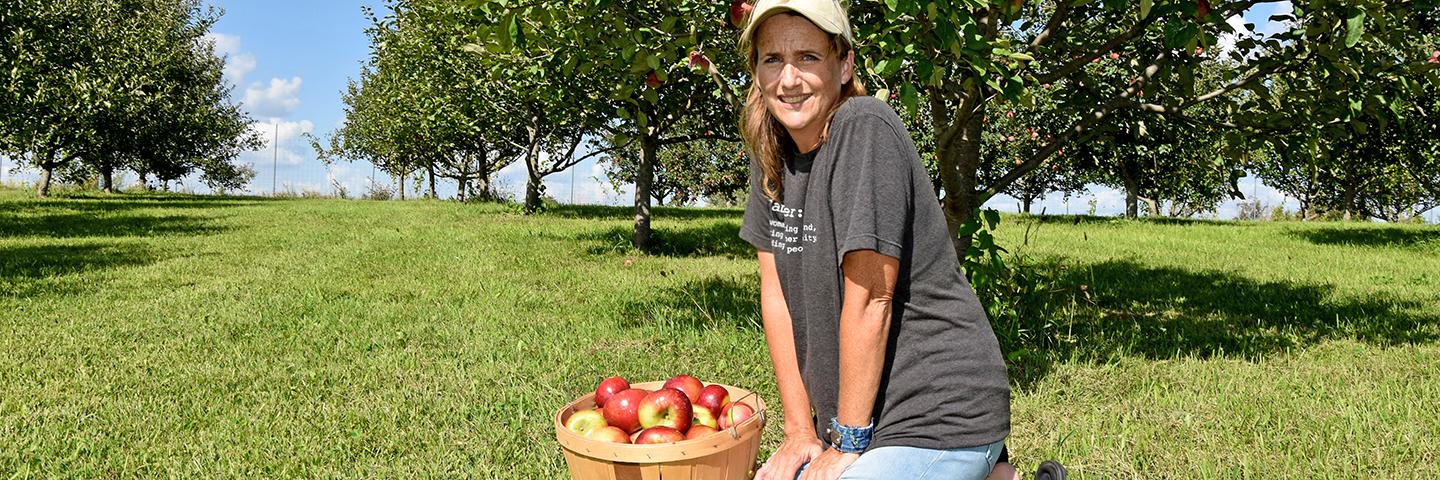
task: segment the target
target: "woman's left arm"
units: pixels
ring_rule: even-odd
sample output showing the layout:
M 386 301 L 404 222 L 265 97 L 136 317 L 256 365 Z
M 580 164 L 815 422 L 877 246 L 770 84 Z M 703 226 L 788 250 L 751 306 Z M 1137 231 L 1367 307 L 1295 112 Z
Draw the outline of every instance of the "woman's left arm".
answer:
M 837 406 L 839 424 L 850 426 L 865 426 L 871 421 L 883 369 L 892 312 L 892 299 L 898 275 L 898 259 L 870 250 L 858 250 L 847 253 L 843 259 L 844 295 L 840 316 L 839 337 L 839 396 Z
M 841 267 L 844 279 L 844 298 L 841 309 L 839 333 L 839 395 L 837 409 L 837 419 L 840 424 L 848 426 L 864 426 L 869 424 L 880 384 L 889 335 L 893 294 L 898 276 L 898 259 L 880 253 L 874 250 L 855 250 L 844 255 Z M 812 461 L 802 480 L 833 480 L 858 458 L 858 454 L 842 453 L 833 449 L 829 449 Z

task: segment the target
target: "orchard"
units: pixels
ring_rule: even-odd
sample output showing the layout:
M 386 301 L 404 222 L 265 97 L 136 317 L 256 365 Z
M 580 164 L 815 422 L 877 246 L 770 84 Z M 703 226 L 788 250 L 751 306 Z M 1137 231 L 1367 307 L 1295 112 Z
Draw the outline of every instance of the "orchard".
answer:
M 1383 219 L 1398 209 L 1375 207 L 1408 203 L 1409 211 L 1435 203 L 1440 167 L 1433 144 L 1417 141 L 1415 150 L 1360 157 L 1341 155 L 1344 146 L 1411 125 L 1433 127 L 1440 70 L 1435 58 L 1440 21 L 1436 1 L 1326 0 L 1297 1 L 1117 0 L 1070 2 L 1016 0 L 945 2 L 888 0 L 851 2 L 861 82 L 903 114 L 928 164 L 959 253 L 964 254 L 972 238 L 965 226 L 989 199 L 1004 192 L 1024 199 L 1069 192 L 1095 182 L 1125 189 L 1132 218 L 1143 200 L 1152 214 L 1194 215 L 1238 194 L 1236 180 L 1249 172 L 1273 179 L 1298 168 L 1326 172 L 1362 170 L 1416 185 L 1404 192 L 1358 183 L 1343 195 L 1312 200 L 1308 210 Z M 538 211 L 544 178 L 588 158 L 605 158 L 616 183 L 634 185 L 633 246 L 650 246 L 651 204 L 671 196 L 678 205 L 744 188 L 744 173 L 715 176 L 690 175 L 723 154 L 680 162 L 687 168 L 662 168 L 665 152 L 685 149 L 690 143 L 736 143 L 737 110 L 749 81 L 734 39 L 753 6 L 745 1 L 598 1 L 394 0 L 391 15 L 374 19 L 374 58 L 348 98 L 353 116 L 324 149 L 332 157 L 378 159 L 395 173 L 448 170 L 465 182 L 519 159 L 527 168 L 526 211 Z M 395 122 L 396 115 L 369 112 L 383 104 L 397 112 L 415 108 L 415 121 Z M 1244 22 L 1260 11 L 1272 11 L 1265 30 Z M 1303 187 L 1276 181 L 1289 196 L 1304 196 Z M 417 127 L 460 135 L 407 134 Z M 1346 180 L 1318 175 L 1317 181 L 1335 185 Z M 1371 168 L 1402 159 L 1405 168 Z M 1193 181 L 1149 181 L 1166 177 Z

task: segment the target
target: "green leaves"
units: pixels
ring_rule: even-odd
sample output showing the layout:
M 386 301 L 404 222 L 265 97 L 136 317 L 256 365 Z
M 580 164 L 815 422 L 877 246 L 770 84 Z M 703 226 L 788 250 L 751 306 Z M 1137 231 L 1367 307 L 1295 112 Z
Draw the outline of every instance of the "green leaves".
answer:
M 1356 7 L 1350 7 L 1346 21 L 1346 28 L 1345 45 L 1347 48 L 1354 47 L 1359 41 L 1364 32 L 1366 13 L 1362 8 Z

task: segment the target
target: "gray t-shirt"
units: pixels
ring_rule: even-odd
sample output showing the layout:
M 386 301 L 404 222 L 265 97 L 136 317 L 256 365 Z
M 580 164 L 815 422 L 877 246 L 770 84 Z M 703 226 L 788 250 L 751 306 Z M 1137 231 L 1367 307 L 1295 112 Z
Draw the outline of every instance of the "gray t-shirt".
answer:
M 774 253 L 781 285 L 792 319 L 799 368 L 816 416 L 817 433 L 823 433 L 836 413 L 839 385 L 839 319 L 843 293 L 841 261 L 847 252 L 869 249 L 900 260 L 885 364 L 874 414 L 876 429 L 871 447 L 892 446 L 951 449 L 991 444 L 1008 436 L 1010 391 L 1005 366 L 998 343 L 981 305 L 959 268 L 943 214 L 909 134 L 892 108 L 871 96 L 847 99 L 831 121 L 829 141 L 811 155 L 792 155 L 784 173 L 783 202 L 771 202 L 760 187 L 761 169 L 752 161 L 750 193 L 740 236 L 757 248 Z

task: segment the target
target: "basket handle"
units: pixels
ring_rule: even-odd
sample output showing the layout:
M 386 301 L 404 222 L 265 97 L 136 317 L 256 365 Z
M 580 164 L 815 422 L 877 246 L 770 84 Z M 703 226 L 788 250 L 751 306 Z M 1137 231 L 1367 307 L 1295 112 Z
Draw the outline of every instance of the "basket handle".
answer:
M 763 425 L 767 422 L 766 408 L 757 408 L 755 416 L 759 418 L 759 422 Z M 738 424 L 732 426 L 726 430 L 732 437 L 734 439 L 738 440 L 739 437 L 737 428 Z M 732 402 L 733 403 L 738 403 L 751 397 L 756 396 L 756 392 L 750 391 L 744 396 Z

